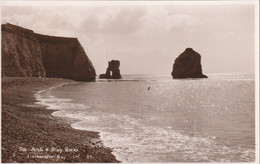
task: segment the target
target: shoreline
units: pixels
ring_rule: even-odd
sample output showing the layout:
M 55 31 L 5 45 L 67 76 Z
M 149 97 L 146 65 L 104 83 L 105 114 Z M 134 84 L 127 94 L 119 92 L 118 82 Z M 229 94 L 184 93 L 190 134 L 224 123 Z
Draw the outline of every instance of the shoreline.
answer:
M 71 124 L 76 120 L 52 116 L 52 113 L 58 110 L 52 110 L 46 109 L 46 106 L 35 104 L 36 100 L 35 96 L 39 91 L 53 87 L 58 84 L 63 85 L 68 83 L 76 82 L 72 80 L 53 78 L 31 78 L 9 77 L 2 77 L 2 158 L 2 162 L 6 162 L 10 163 L 17 162 L 25 162 L 29 163 L 38 162 L 89 162 L 93 163 L 96 162 L 101 163 L 106 162 L 115 163 L 119 162 L 112 153 L 111 149 L 104 146 L 101 143 L 99 132 L 78 130 L 71 127 Z
M 42 98 L 40 94 L 44 92 L 59 88 L 64 86 L 77 84 L 82 82 L 76 82 L 72 81 L 72 82 L 63 83 L 63 84 L 55 86 L 45 89 L 41 90 L 34 94 L 34 96 L 36 100 L 35 104 L 40 105 L 46 106 L 46 109 L 51 110 L 53 110 L 54 111 L 50 114 L 54 117 L 57 117 L 66 120 L 66 122 L 68 122 L 73 129 L 87 131 L 91 131 L 91 129 L 82 129 L 74 127 L 72 126 L 75 124 L 82 121 L 81 119 L 77 118 L 68 117 L 58 114 L 57 113 L 61 112 L 62 114 L 62 109 L 57 109 L 59 108 L 58 106 L 56 110 L 50 103 L 48 103 L 44 102 L 45 98 Z M 106 146 L 105 141 L 102 136 L 103 136 L 102 131 L 98 131 L 99 135 L 99 139 L 93 141 L 93 142 L 99 145 L 104 145 L 105 147 L 109 147 L 110 146 Z M 123 157 L 122 160 L 119 154 L 115 152 L 111 152 L 116 158 L 118 160 L 121 162 L 124 162 Z

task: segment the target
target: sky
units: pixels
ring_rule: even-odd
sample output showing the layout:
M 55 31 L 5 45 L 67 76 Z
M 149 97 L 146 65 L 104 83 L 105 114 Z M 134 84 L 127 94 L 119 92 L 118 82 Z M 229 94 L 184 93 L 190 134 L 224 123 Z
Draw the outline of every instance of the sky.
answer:
M 201 55 L 203 73 L 223 73 L 254 72 L 255 68 L 255 10 L 254 5 L 250 4 L 222 3 L 187 3 L 161 2 L 153 3 L 145 2 L 141 3 L 137 2 L 103 3 L 86 3 L 66 5 L 62 4 L 44 3 L 44 5 L 31 4 L 23 4 L 19 6 L 14 4 L 6 6 L 2 4 L 1 23 L 12 23 L 32 30 L 37 33 L 49 35 L 69 37 L 77 37 L 95 68 L 97 74 L 105 73 L 107 66 L 107 62 L 113 59 L 120 60 L 120 66 L 121 74 L 170 74 L 175 58 L 183 52 L 186 48 L 191 47 Z

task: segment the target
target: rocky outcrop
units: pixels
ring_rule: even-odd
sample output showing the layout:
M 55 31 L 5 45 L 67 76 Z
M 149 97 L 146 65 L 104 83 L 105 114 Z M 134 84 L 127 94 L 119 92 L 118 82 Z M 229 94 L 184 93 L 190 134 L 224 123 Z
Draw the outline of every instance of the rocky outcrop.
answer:
M 83 48 L 79 42 L 77 38 L 70 38 L 49 36 L 37 34 L 30 30 L 17 26 L 9 24 L 4 24 L 6 25 L 2 25 L 2 76 L 6 76 L 31 77 L 50 77 L 63 78 L 75 80 L 80 81 L 91 81 L 95 80 L 96 73 L 94 68 L 91 62 L 85 53 Z
M 175 59 L 175 63 L 173 65 L 173 69 L 171 74 L 173 78 L 207 78 L 207 76 L 202 73 L 201 58 L 200 54 L 195 51 L 191 48 L 188 48 Z
M 101 79 L 119 79 L 123 78 L 121 76 L 119 66 L 120 68 L 120 61 L 118 60 L 112 60 L 108 62 L 108 67 L 106 71 L 106 74 L 102 74 L 98 77 Z

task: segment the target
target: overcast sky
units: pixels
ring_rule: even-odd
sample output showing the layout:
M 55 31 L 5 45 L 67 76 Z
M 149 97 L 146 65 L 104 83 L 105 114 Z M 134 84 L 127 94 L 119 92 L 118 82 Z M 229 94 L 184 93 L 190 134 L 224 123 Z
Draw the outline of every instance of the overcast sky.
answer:
M 204 73 L 254 72 L 255 40 L 254 26 L 255 28 L 254 5 L 217 4 L 217 5 L 204 4 L 200 5 L 187 3 L 178 4 L 174 3 L 157 3 L 151 6 L 151 3 L 123 2 L 118 4 L 109 5 L 102 3 L 90 3 L 74 6 L 59 6 L 49 3 L 44 6 L 2 6 L 2 24 L 7 22 L 31 29 L 37 33 L 59 36 L 72 37 L 77 37 L 84 48 L 86 53 L 91 60 L 96 70 L 97 74 L 104 73 L 106 69 L 108 60 L 116 59 L 121 61 L 120 69 L 122 74 L 146 74 L 161 73 L 170 74 L 172 70 L 172 66 L 176 57 L 189 46 L 202 55 L 202 67 Z

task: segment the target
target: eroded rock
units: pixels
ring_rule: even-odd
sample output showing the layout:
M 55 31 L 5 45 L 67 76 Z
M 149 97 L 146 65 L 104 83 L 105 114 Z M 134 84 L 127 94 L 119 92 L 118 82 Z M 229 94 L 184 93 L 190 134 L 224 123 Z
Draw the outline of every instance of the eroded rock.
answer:
M 207 76 L 202 73 L 201 58 L 200 54 L 195 51 L 191 48 L 188 48 L 176 58 L 174 63 L 173 65 L 173 69 L 171 74 L 173 78 L 207 78 Z
M 118 60 L 112 60 L 108 62 L 108 67 L 105 74 L 102 74 L 98 77 L 101 79 L 119 79 L 123 78 L 121 76 L 119 66 L 120 68 L 120 61 Z

